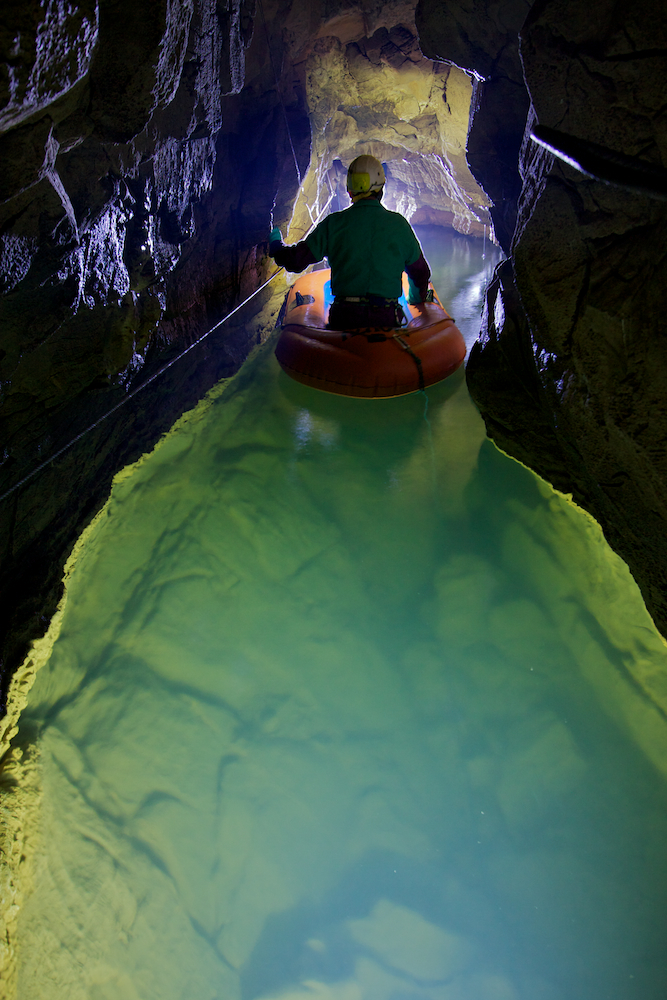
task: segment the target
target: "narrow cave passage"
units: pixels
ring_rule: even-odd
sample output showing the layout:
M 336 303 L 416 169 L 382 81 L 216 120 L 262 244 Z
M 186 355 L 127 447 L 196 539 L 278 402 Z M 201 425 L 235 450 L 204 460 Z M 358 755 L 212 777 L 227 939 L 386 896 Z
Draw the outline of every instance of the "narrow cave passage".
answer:
M 663 1000 L 667 895 L 662 857 L 667 829 L 667 726 L 640 688 L 667 657 L 627 571 L 589 519 L 488 443 L 460 373 L 429 392 L 427 423 L 422 395 L 371 402 L 327 396 L 289 382 L 266 346 L 224 390 L 184 420 L 157 449 L 117 483 L 107 506 L 86 537 L 71 577 L 60 637 L 35 683 L 16 743 L 33 766 L 33 812 L 27 816 L 32 873 L 18 923 L 18 1000 L 236 1000 L 629 1000 Z M 481 241 L 455 235 L 438 262 L 443 230 L 421 232 L 441 288 L 459 260 L 459 279 L 448 298 L 475 313 L 485 268 Z
M 13 843 L 20 875 L 9 916 L 19 1000 L 456 1000 L 665 1000 L 667 725 L 656 705 L 667 657 L 627 571 L 584 515 L 490 445 L 459 374 L 427 395 L 373 403 L 324 397 L 287 381 L 266 346 L 237 378 L 182 421 L 157 450 L 120 479 L 104 512 L 85 537 L 71 576 L 61 634 L 35 683 L 14 744 L 9 786 L 20 830 Z M 401 24 L 352 41 L 343 23 L 294 67 L 311 115 L 313 157 L 293 213 L 290 184 L 284 183 L 273 204 L 290 240 L 299 239 L 326 207 L 341 208 L 345 161 L 368 150 L 387 162 L 387 203 L 416 224 L 454 226 L 420 231 L 439 291 L 470 343 L 478 334 L 481 293 L 498 252 L 470 235 L 491 239 L 488 201 L 468 173 L 465 151 L 471 85 L 464 72 L 420 58 L 415 36 Z M 262 233 L 266 221 L 249 152 L 238 226 Z
M 350 203 L 346 193 L 346 165 L 362 153 L 369 153 L 383 161 L 387 178 L 383 201 L 384 206 L 402 214 L 414 225 L 439 225 L 466 235 L 493 235 L 488 199 L 469 170 L 465 154 L 472 94 L 472 78 L 454 66 L 423 57 L 417 37 L 406 25 L 378 29 L 371 37 L 353 36 L 356 40 L 350 42 L 344 24 L 338 25 L 338 36 L 333 31 L 315 42 L 307 58 L 294 69 L 308 109 L 311 138 L 311 161 L 293 207 L 281 201 L 274 222 L 285 223 L 289 214 L 289 236 L 292 241 L 302 238 L 322 212 L 344 209 Z M 294 175 L 290 158 L 286 156 L 283 175 Z M 289 144 L 294 155 L 294 142 L 290 136 Z

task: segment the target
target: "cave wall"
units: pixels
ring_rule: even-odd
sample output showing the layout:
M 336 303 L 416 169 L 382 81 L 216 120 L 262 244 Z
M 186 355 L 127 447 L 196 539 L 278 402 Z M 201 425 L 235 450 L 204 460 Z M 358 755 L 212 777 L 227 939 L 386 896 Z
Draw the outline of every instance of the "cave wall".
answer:
M 667 481 L 665 400 L 667 361 L 664 319 L 667 307 L 665 232 L 667 209 L 665 202 L 590 179 L 526 148 L 521 167 L 530 179 L 520 211 L 514 246 L 516 280 L 533 333 L 536 367 L 552 419 L 553 432 L 569 482 L 566 489 L 595 515 L 613 546 L 626 559 L 663 634 L 667 634 Z M 663 110 L 667 86 L 667 10 L 663 4 L 625 5 L 608 2 L 596 5 L 596 23 L 592 25 L 583 6 L 570 3 L 537 6 L 522 31 L 521 53 L 536 120 L 661 167 L 667 166 L 667 121 Z
M 120 0 L 65 5 L 35 2 L 3 4 L 0 38 L 2 49 L 0 228 L 0 430 L 1 436 L 0 495 L 115 406 L 228 311 L 266 272 L 263 242 L 272 202 L 293 197 L 297 178 L 285 174 L 286 126 L 266 48 L 286 5 L 265 0 L 267 30 L 258 40 L 254 1 L 153 3 L 147 18 L 143 6 Z M 114 473 L 141 454 L 218 379 L 237 370 L 252 345 L 240 324 L 196 349 L 30 481 L 2 501 L 0 516 L 2 687 L 25 654 L 29 641 L 43 632 L 59 598 L 63 564 L 77 535 L 105 499 Z M 300 159 L 305 167 L 309 154 L 308 120 L 302 103 L 291 93 L 285 103 Z
M 467 158 L 472 172 L 492 201 L 490 210 L 496 237 L 504 250 L 508 253 L 516 222 L 517 206 L 522 184 L 518 169 L 518 158 L 523 139 L 529 105 L 519 54 L 518 33 L 530 9 L 530 0 L 504 0 L 500 3 L 490 3 L 486 0 L 460 0 L 455 4 L 440 0 L 421 0 L 416 7 L 416 23 L 423 53 L 431 59 L 444 59 L 468 72 L 474 81 L 467 146 Z
M 35 2 L 3 4 L 0 26 L 3 65 L 0 130 L 3 171 L 0 207 L 0 428 L 1 439 L 0 496 L 119 403 L 125 404 L 56 461 L 0 503 L 1 694 L 32 639 L 43 633 L 59 599 L 63 565 L 77 536 L 105 499 L 114 473 L 145 451 L 220 378 L 234 374 L 251 349 L 253 333 L 243 321 L 222 328 L 127 403 L 127 397 L 244 298 L 267 275 L 266 232 L 273 204 L 287 212 L 298 186 L 290 142 L 303 172 L 310 154 L 309 124 L 302 93 L 293 83 L 290 61 L 283 54 L 286 30 L 294 48 L 301 50 L 324 20 L 323 5 L 309 4 L 306 19 L 299 3 L 265 0 L 258 11 L 254 0 L 155 2 L 149 10 L 125 0 L 69 4 Z
M 271 289 L 181 359 L 177 357 L 261 284 L 273 267 L 265 253 L 271 219 L 298 238 L 321 209 L 332 184 L 341 188 L 345 171 L 339 158 L 371 147 L 389 161 L 393 203 L 416 221 L 451 225 L 466 233 L 491 231 L 486 198 L 467 168 L 465 150 L 471 82 L 464 72 L 424 60 L 417 41 L 413 0 L 190 0 L 176 5 L 160 0 L 147 9 L 128 0 L 85 0 L 71 4 L 32 2 L 5 4 L 0 19 L 0 46 L 4 72 L 0 82 L 0 355 L 0 599 L 2 603 L 0 695 L 33 640 L 43 633 L 60 597 L 63 565 L 78 535 L 106 498 L 113 474 L 143 453 L 218 380 L 237 371 L 255 342 L 269 333 Z M 247 323 L 253 309 L 265 319 Z M 303 194 L 295 207 L 295 196 L 304 177 Z M 75 439 L 55 462 L 47 461 Z
M 439 0 L 419 0 L 416 18 L 424 51 L 433 58 L 448 59 L 480 76 L 470 134 L 469 159 L 473 172 L 494 202 L 491 212 L 500 242 L 510 256 L 499 268 L 489 290 L 481 340 L 472 351 L 467 368 L 468 384 L 492 437 L 501 448 L 528 465 L 594 515 L 612 546 L 627 561 L 658 627 L 667 636 L 667 573 L 665 365 L 665 202 L 585 176 L 531 141 L 528 133 L 538 123 L 660 167 L 667 167 L 667 122 L 663 105 L 667 86 L 667 9 L 656 0 L 640 6 L 604 0 L 592 7 L 581 0 L 539 0 L 533 6 L 517 0 L 496 4 L 467 0 L 455 9 Z M 508 93 L 514 93 L 508 127 L 500 110 Z
M 53 463 L 0 502 L 2 689 L 33 638 L 42 633 L 59 598 L 62 567 L 75 539 L 105 499 L 113 473 L 143 452 L 217 380 L 238 370 L 258 333 L 241 320 L 222 328 L 129 401 L 130 394 L 240 302 L 269 272 L 265 241 L 268 219 L 293 224 L 296 237 L 322 205 L 322 192 L 341 183 L 343 169 L 330 153 L 338 143 L 350 155 L 373 134 L 388 165 L 398 205 L 417 221 L 445 221 L 473 233 L 491 218 L 497 239 L 510 256 L 500 267 L 489 292 L 483 335 L 468 364 L 469 385 L 495 441 L 591 511 L 631 568 L 659 627 L 666 631 L 662 353 L 664 204 L 583 177 L 529 141 L 526 130 L 536 121 L 665 166 L 665 13 L 656 0 L 636 10 L 605 0 L 592 13 L 581 0 L 507 0 L 419 0 L 317 0 L 197 0 L 153 3 L 150 16 L 127 0 L 32 3 L 5 3 L 0 19 L 3 72 L 0 82 L 0 365 L 0 496 L 117 404 L 124 404 Z M 354 100 L 338 105 L 328 77 L 334 68 L 354 91 Z M 472 106 L 465 167 L 463 106 L 472 86 Z M 392 78 L 404 88 L 380 101 Z M 294 197 L 304 176 L 304 196 L 293 214 Z

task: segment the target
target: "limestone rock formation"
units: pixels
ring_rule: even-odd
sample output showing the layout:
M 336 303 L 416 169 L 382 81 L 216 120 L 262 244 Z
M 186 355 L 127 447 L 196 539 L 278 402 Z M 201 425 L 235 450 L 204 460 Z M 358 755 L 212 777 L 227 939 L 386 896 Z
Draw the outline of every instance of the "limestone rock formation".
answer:
M 126 0 L 67 4 L 5 3 L 2 14 L 3 91 L 0 97 L 0 285 L 1 495 L 126 398 L 129 392 L 222 316 L 248 283 L 254 288 L 262 259 L 253 248 L 265 237 L 266 221 L 278 187 L 286 200 L 294 196 L 296 178 L 281 178 L 286 142 L 276 80 L 266 59 L 266 36 L 245 64 L 255 25 L 255 4 L 249 0 L 156 2 L 147 9 Z M 2 503 L 0 541 L 2 563 L 4 678 L 24 655 L 27 641 L 42 631 L 57 599 L 64 558 L 81 528 L 104 500 L 113 473 L 148 447 L 221 376 L 235 371 L 251 347 L 242 326 L 207 358 L 208 345 L 121 410 Z M 299 157 L 305 167 L 308 156 L 307 117 L 298 101 L 289 109 Z M 279 4 L 264 3 L 270 28 Z
M 530 0 L 507 0 L 491 5 L 483 0 L 460 0 L 455 4 L 442 0 L 419 0 L 416 12 L 416 22 L 423 52 L 432 59 L 444 59 L 474 76 L 475 83 L 467 148 L 468 162 L 474 175 L 492 200 L 491 214 L 497 239 L 507 253 L 516 221 L 516 206 L 521 187 L 518 165 L 518 156 L 522 141 L 529 104 L 524 83 L 518 48 L 518 33 L 531 6 Z
M 471 132 L 469 155 L 473 171 L 495 203 L 491 211 L 500 240 L 513 257 L 502 265 L 489 292 L 483 337 L 468 364 L 468 383 L 495 441 L 590 511 L 633 572 L 656 623 L 667 634 L 667 562 L 665 488 L 665 351 L 662 327 L 666 304 L 664 233 L 667 211 L 664 202 L 592 179 L 563 164 L 528 138 L 536 122 L 657 166 L 667 167 L 667 133 L 662 106 L 666 85 L 667 14 L 658 1 L 639 7 L 604 0 L 592 10 L 580 0 L 552 0 L 535 4 L 525 20 L 528 4 L 513 2 L 492 8 L 473 2 L 452 9 L 432 0 L 421 0 L 417 19 L 427 55 L 452 60 L 485 78 Z M 475 154 L 485 145 L 500 151 L 515 179 L 520 99 L 507 132 L 496 107 L 509 78 L 518 86 L 516 54 L 519 31 L 527 116 L 518 164 L 522 182 L 519 200 L 497 188 L 498 175 L 491 155 L 485 165 Z M 498 82 L 499 35 L 489 27 L 498 20 L 507 25 L 507 45 L 499 51 L 506 64 Z M 503 227 L 500 216 L 508 220 L 517 213 L 516 227 Z M 463 28 L 463 43 L 452 29 L 453 19 Z
M 369 152 L 385 163 L 387 183 L 383 204 L 404 214 L 412 223 L 449 225 L 464 234 L 480 235 L 491 229 L 486 198 L 468 169 L 465 152 L 471 94 L 471 78 L 456 68 L 424 59 L 415 34 L 408 24 L 397 24 L 389 31 L 382 26 L 369 37 L 357 37 L 343 44 L 349 33 L 334 34 L 335 24 L 325 30 L 333 32 L 317 41 L 305 64 L 305 86 L 312 131 L 311 169 L 305 181 L 292 221 L 295 237 L 310 228 L 315 203 L 318 214 L 328 202 L 336 211 L 347 206 L 346 167 L 361 152 Z

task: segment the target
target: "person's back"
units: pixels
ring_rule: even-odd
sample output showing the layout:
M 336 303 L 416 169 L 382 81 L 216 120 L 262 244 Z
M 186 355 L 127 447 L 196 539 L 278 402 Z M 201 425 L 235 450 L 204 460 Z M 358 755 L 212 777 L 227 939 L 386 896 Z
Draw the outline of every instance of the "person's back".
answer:
M 313 255 L 318 259 L 327 256 L 332 270 L 332 291 L 337 296 L 361 296 L 369 294 L 389 298 L 399 298 L 402 291 L 401 277 L 405 266 L 413 263 L 421 255 L 421 248 L 407 220 L 398 213 L 387 211 L 375 197 L 358 201 L 346 210 L 328 216 L 306 242 Z
M 335 298 L 330 311 L 329 326 L 338 329 L 355 329 L 365 327 L 397 327 L 403 316 L 397 301 L 402 291 L 402 272 L 406 271 L 411 281 L 411 301 L 422 301 L 426 296 L 430 271 L 412 227 L 402 215 L 385 209 L 380 202 L 385 181 L 383 166 L 373 156 L 359 156 L 350 166 L 348 173 L 348 192 L 353 201 L 352 207 L 326 217 L 305 240 L 293 246 L 284 246 L 279 230 L 271 232 L 270 255 L 290 271 L 299 271 L 327 256 L 332 270 L 332 288 Z

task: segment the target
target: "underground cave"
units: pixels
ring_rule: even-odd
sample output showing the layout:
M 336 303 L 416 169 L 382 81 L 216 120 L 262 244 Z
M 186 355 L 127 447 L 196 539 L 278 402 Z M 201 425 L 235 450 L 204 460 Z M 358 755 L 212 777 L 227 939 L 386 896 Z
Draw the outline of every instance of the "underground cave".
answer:
M 582 3 L 265 3 L 157 5 L 151 18 L 123 3 L 22 6 L 6 29 L 2 210 L 3 688 L 7 704 L 3 780 L 3 990 L 7 997 L 143 997 L 513 1000 L 664 997 L 666 708 L 663 525 L 662 200 L 578 173 L 529 140 L 536 122 L 658 167 L 663 163 L 664 12 L 603 3 L 594 24 Z M 344 207 L 344 168 L 361 144 L 387 163 L 387 204 L 411 218 L 472 352 L 466 372 L 421 396 L 371 404 L 314 396 L 282 379 L 271 354 L 272 330 L 286 285 L 282 277 L 184 356 L 183 352 L 271 276 L 265 241 L 272 220 L 298 240 L 323 212 Z

